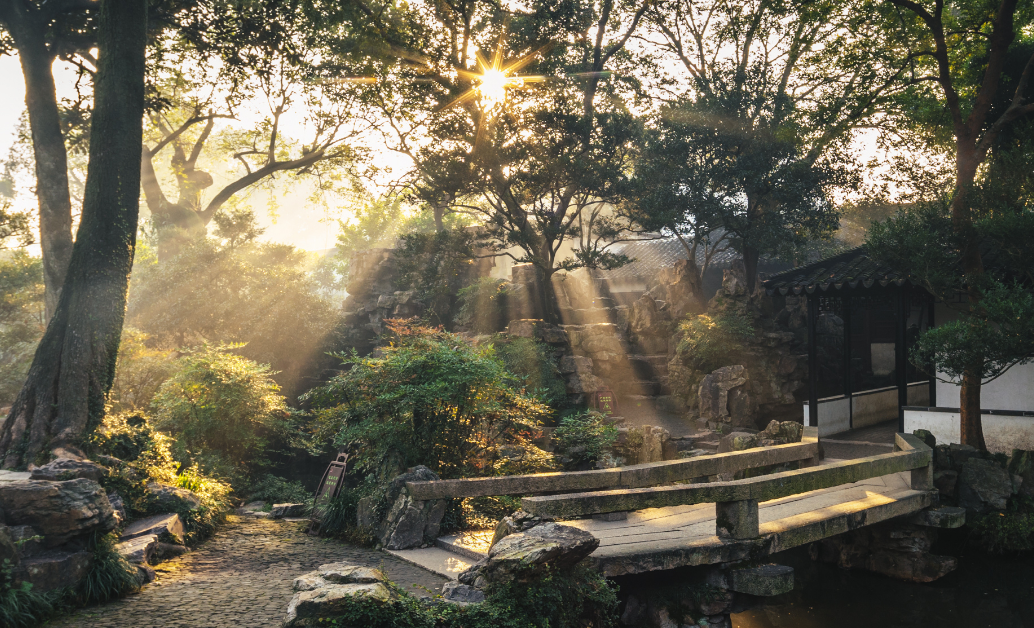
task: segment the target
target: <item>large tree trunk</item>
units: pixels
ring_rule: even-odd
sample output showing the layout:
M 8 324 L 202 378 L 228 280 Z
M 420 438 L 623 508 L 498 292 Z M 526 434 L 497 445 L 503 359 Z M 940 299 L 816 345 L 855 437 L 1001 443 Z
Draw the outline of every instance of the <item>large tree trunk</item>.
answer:
M 22 68 L 26 91 L 25 98 L 33 145 L 36 176 L 36 191 L 39 209 L 39 225 L 45 285 L 45 312 L 48 320 L 53 316 L 68 267 L 72 249 L 72 221 L 67 169 L 67 154 L 61 128 L 52 68 L 54 54 L 49 50 L 45 39 L 47 26 L 38 15 L 39 11 L 20 0 L 15 0 L 0 9 L 0 15 L 14 40 Z
M 14 468 L 45 459 L 49 453 L 79 455 L 81 442 L 103 416 L 105 397 L 111 386 L 124 317 L 129 278 L 135 246 L 140 190 L 140 154 L 144 92 L 144 59 L 147 0 L 102 0 L 98 17 L 99 68 L 96 76 L 88 170 L 82 215 L 66 279 L 54 316 L 37 350 L 25 384 L 0 431 L 0 453 L 5 468 Z
M 756 247 L 746 244 L 743 249 L 743 258 L 745 270 L 745 277 L 748 295 L 753 295 L 757 282 L 759 260 L 760 256 L 760 252 Z

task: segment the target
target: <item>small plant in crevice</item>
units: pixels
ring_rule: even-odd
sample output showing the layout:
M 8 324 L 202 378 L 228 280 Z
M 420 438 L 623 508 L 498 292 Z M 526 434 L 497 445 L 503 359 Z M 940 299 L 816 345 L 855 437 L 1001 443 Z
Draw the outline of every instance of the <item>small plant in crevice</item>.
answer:
M 76 601 L 83 604 L 106 602 L 120 597 L 138 589 L 140 585 L 137 568 L 129 563 L 116 549 L 117 537 L 113 534 L 94 535 L 87 544 L 91 555 L 91 566 L 86 576 L 79 584 L 74 593 Z

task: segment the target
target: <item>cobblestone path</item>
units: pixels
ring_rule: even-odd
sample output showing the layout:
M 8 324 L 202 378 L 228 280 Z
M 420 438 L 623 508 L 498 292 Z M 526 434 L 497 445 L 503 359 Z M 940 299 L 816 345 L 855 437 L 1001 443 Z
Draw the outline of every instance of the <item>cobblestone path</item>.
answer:
M 304 533 L 307 523 L 278 521 L 249 517 L 231 516 L 226 524 L 196 550 L 156 566 L 159 578 L 137 593 L 112 603 L 81 609 L 73 614 L 48 623 L 47 628 L 93 627 L 102 628 L 190 627 L 195 628 L 280 627 L 293 592 L 291 586 L 294 578 L 322 564 L 341 561 L 368 566 L 381 566 L 390 579 L 408 590 L 420 593 L 421 586 L 438 592 L 445 579 L 382 552 L 348 545 L 337 541 L 310 537 Z

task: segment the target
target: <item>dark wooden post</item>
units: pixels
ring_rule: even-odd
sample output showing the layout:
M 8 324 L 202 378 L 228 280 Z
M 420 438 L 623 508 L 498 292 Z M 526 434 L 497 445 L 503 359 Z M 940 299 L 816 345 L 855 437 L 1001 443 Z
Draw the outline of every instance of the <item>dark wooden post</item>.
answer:
M 844 355 L 844 373 L 843 378 L 844 390 L 844 394 L 849 403 L 849 427 L 853 427 L 853 405 L 851 398 L 853 392 L 852 371 L 851 322 L 851 310 L 852 300 L 850 296 L 843 296 L 841 300 L 842 306 L 844 333 L 844 345 L 843 349 Z
M 817 358 L 817 338 L 818 296 L 814 294 L 807 294 L 807 301 L 808 360 L 809 370 L 809 412 L 808 425 L 817 428 L 819 411 L 818 407 L 817 384 L 818 379 L 817 374 L 818 369 Z
M 932 364 L 927 367 L 930 369 L 929 386 L 929 407 L 937 407 L 936 382 L 936 370 Z M 936 300 L 933 295 L 928 295 L 927 332 L 935 327 L 935 314 Z
M 895 362 L 896 380 L 898 391 L 898 432 L 904 432 L 904 408 L 907 404 L 907 377 L 906 373 L 907 363 L 907 326 L 909 313 L 907 284 L 898 287 L 897 312 L 898 319 L 896 327 L 895 352 Z

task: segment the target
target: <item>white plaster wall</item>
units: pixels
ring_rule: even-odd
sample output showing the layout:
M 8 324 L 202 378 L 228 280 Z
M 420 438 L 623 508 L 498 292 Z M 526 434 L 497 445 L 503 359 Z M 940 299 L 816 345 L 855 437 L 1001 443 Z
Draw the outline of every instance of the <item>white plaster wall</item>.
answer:
M 1023 417 L 982 414 L 982 425 L 985 441 L 989 451 L 996 453 L 1011 453 L 1013 449 L 1034 450 L 1034 417 Z M 905 432 L 910 433 L 917 429 L 926 429 L 935 435 L 938 444 L 960 443 L 960 414 L 956 412 L 940 412 L 905 410 Z
M 843 432 L 850 429 L 850 407 L 848 399 L 841 397 L 819 399 L 819 436 L 823 437 Z M 809 415 L 809 402 L 804 402 L 803 413 L 804 424 L 808 425 Z
M 1034 411 L 1034 364 L 1026 364 L 1013 367 L 997 379 L 983 386 L 981 392 L 981 409 L 993 410 Z M 941 381 L 947 377 L 939 372 L 936 393 L 936 407 L 956 408 L 960 406 L 959 386 Z M 937 304 L 935 311 L 935 326 L 960 317 L 958 312 L 942 304 Z

